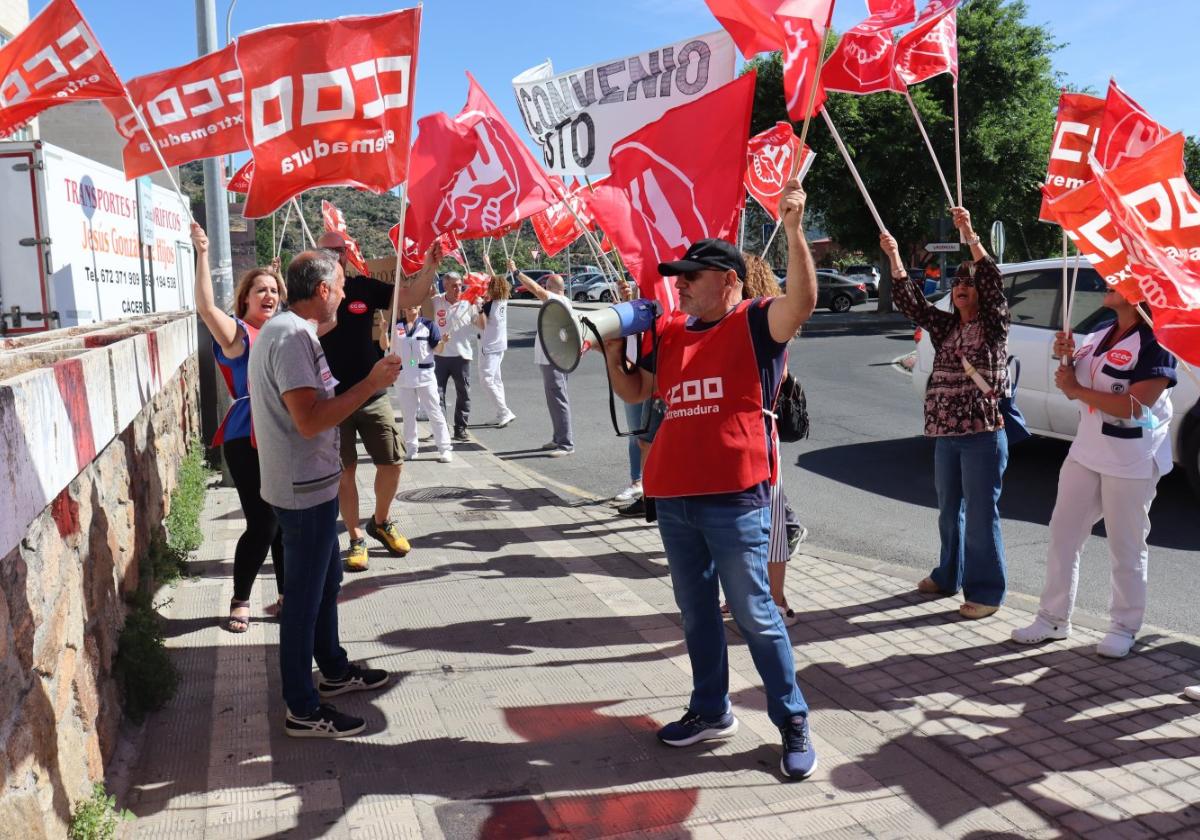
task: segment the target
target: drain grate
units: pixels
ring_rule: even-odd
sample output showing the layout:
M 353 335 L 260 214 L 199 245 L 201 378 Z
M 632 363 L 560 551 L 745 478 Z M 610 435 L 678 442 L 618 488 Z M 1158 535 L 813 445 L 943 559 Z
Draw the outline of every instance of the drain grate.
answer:
M 478 495 L 475 491 L 468 488 L 443 486 L 433 486 L 431 487 L 419 488 L 402 492 L 397 495 L 398 500 L 420 503 L 472 498 Z
M 468 511 L 463 511 L 455 514 L 455 518 L 460 521 L 468 522 L 477 521 L 490 521 L 498 519 L 497 515 L 489 511 L 481 510 L 472 510 Z

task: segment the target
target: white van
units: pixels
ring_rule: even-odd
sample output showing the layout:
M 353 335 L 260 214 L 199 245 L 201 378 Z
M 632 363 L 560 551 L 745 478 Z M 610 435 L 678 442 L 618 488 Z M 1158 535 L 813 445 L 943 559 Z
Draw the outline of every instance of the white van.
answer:
M 1011 316 L 1009 353 L 1020 360 L 1020 377 L 1016 401 L 1032 433 L 1068 440 L 1075 436 L 1079 416 L 1077 406 L 1066 398 L 1053 383 L 1058 361 L 1052 354 L 1054 333 L 1062 328 L 1062 259 L 1049 259 L 1000 265 Z M 1177 384 L 1171 391 L 1174 414 L 1174 459 L 1186 470 L 1193 489 L 1200 496 L 1200 389 L 1181 367 Z M 1104 282 L 1093 268 L 1085 264 L 1080 266 L 1072 314 L 1072 329 L 1078 342 L 1113 314 L 1100 306 L 1105 290 Z M 934 353 L 928 334 L 921 330 L 913 373 L 913 386 L 922 398 L 931 372 Z M 951 303 L 948 294 L 935 304 L 941 309 L 949 311 Z

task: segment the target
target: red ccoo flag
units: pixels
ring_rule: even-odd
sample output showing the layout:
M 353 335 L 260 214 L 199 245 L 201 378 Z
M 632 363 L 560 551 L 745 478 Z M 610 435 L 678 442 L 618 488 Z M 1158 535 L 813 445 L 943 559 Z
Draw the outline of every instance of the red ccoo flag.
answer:
M 911 24 L 916 15 L 915 0 L 868 0 L 869 17 L 846 32 L 822 68 L 822 84 L 825 89 L 861 95 L 884 91 L 904 92 L 905 87 L 895 68 L 895 45 L 891 31 L 894 27 Z
M 1128 160 L 1139 157 L 1168 136 L 1171 132 L 1151 118 L 1143 108 L 1119 87 L 1114 80 L 1110 80 L 1096 148 L 1096 156 L 1100 164 L 1107 170 L 1113 169 Z
M 1051 200 L 1090 181 L 1093 177 L 1087 160 L 1095 147 L 1105 106 L 1105 101 L 1091 96 L 1063 92 L 1059 100 L 1055 131 L 1051 149 L 1039 220 L 1049 222 L 1055 222 L 1048 205 Z
M 53 0 L 11 42 L 0 48 L 0 138 L 8 135 L 48 108 L 71 101 L 93 100 L 125 96 L 125 89 L 91 30 L 72 0 Z
M 787 181 L 793 177 L 803 180 L 815 157 L 811 149 L 805 146 L 801 156 L 799 138 L 795 135 L 792 125 L 787 122 L 779 122 L 774 126 L 750 138 L 747 148 L 747 166 L 745 176 L 745 186 L 758 203 L 778 222 L 780 217 L 778 206 Z
M 235 41 L 236 59 L 243 78 L 245 131 L 255 159 L 255 174 L 243 213 L 248 217 L 263 217 L 306 188 L 327 185 L 348 185 L 381 193 L 406 180 L 412 116 L 412 92 L 417 62 L 420 8 L 372 16 L 360 16 L 268 27 L 242 35 Z
M 709 94 L 672 110 L 614 144 L 609 160 L 611 176 L 593 192 L 587 206 L 618 249 L 644 292 L 649 291 L 669 312 L 677 308 L 675 289 L 658 274 L 658 263 L 680 257 L 690 244 L 699 239 L 728 237 L 735 228 L 738 208 L 744 203 L 743 177 L 747 161 L 746 143 L 757 75 L 752 71 Z M 689 137 L 688 143 L 679 143 L 679 137 Z M 696 132 L 696 126 L 705 126 L 704 132 Z
M 127 85 L 130 96 L 139 109 L 164 160 L 170 166 L 178 166 L 195 160 L 234 153 L 248 148 L 243 129 L 242 85 L 232 46 L 230 45 L 187 64 L 133 79 Z M 113 118 L 118 132 L 125 140 L 123 159 L 126 178 L 132 179 L 161 169 L 161 164 L 128 101 L 123 97 L 103 101 Z
M 1140 156 L 1106 172 L 1097 170 L 1097 182 L 1109 211 L 1120 226 L 1145 299 L 1154 307 L 1200 311 L 1200 197 L 1191 188 L 1184 174 L 1184 137 L 1177 133 L 1168 137 Z
M 895 49 L 896 72 L 905 84 L 911 86 L 943 73 L 950 73 L 954 78 L 958 78 L 957 27 L 957 0 L 930 0 L 929 4 L 923 9 L 915 27 L 897 41 Z
M 530 217 L 535 234 L 547 257 L 555 256 L 576 241 L 584 232 L 576 220 L 575 213 L 586 220 L 584 204 L 579 195 L 580 187 L 577 182 L 569 192 L 565 192 L 565 198 L 551 205 L 545 210 Z M 573 207 L 575 214 L 571 212 Z

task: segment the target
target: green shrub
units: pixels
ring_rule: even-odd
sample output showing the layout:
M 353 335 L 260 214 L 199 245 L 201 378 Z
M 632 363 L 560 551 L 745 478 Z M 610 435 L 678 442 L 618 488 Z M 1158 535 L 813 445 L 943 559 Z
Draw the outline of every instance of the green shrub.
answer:
M 95 783 L 91 797 L 78 803 L 72 818 L 68 834 L 69 840 L 114 840 L 120 821 L 133 819 L 133 814 L 127 810 L 117 811 L 115 797 L 108 796 L 103 784 Z
M 203 449 L 197 445 L 189 451 L 179 466 L 177 486 L 171 497 L 170 511 L 166 520 L 169 547 L 184 555 L 199 548 L 204 537 L 198 524 L 204 501 L 209 470 L 205 465 Z
M 130 599 L 130 608 L 118 641 L 118 648 L 113 667 L 113 673 L 121 692 L 125 714 L 135 723 L 141 723 L 148 712 L 159 710 L 174 696 L 180 677 L 166 650 L 160 621 L 150 595 L 140 589 Z

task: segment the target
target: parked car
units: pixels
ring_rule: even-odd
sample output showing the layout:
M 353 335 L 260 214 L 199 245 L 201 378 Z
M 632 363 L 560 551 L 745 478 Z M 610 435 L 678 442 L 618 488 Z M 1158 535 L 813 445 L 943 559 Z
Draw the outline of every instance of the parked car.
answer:
M 512 287 L 511 297 L 519 299 L 533 299 L 533 295 L 523 286 L 517 278 L 516 274 L 509 274 L 508 279 Z M 545 269 L 528 269 L 520 271 L 531 279 L 540 283 L 547 276 L 557 272 Z
M 868 264 L 857 264 L 848 266 L 841 272 L 846 276 L 861 281 L 866 285 L 869 297 L 877 298 L 879 293 L 880 273 L 877 266 Z
M 1052 355 L 1054 335 L 1062 325 L 1062 262 L 1060 258 L 1000 265 L 1011 316 L 1008 351 L 1021 363 L 1016 399 L 1030 431 L 1041 436 L 1072 440 L 1076 433 L 1079 416 L 1077 406 L 1066 398 L 1053 383 L 1057 362 Z M 1180 371 L 1178 383 L 1170 392 L 1173 405 L 1174 459 L 1186 470 L 1194 491 L 1200 496 L 1200 390 L 1192 379 Z M 1092 267 L 1080 267 L 1074 300 L 1071 327 L 1077 342 L 1113 316 L 1111 311 L 1100 307 L 1106 284 Z M 920 331 L 917 347 L 917 359 L 913 369 L 913 387 L 922 398 L 931 372 L 934 352 L 928 335 Z M 948 295 L 934 305 L 949 312 L 951 301 Z
M 593 287 L 606 281 L 606 276 L 600 273 L 586 273 L 573 276 L 570 280 L 567 287 L 567 292 L 569 297 L 576 301 L 583 301 L 588 299 L 588 291 Z
M 818 293 L 816 307 L 827 308 L 834 312 L 846 312 L 853 306 L 868 301 L 868 294 L 866 284 L 834 271 L 826 269 L 817 269 Z
M 602 281 L 591 286 L 586 293 L 586 299 L 590 301 L 599 301 L 609 303 L 619 300 L 619 292 L 615 282 L 607 278 L 602 278 Z M 635 299 L 640 293 L 636 283 L 626 271 L 626 280 L 632 287 Z

